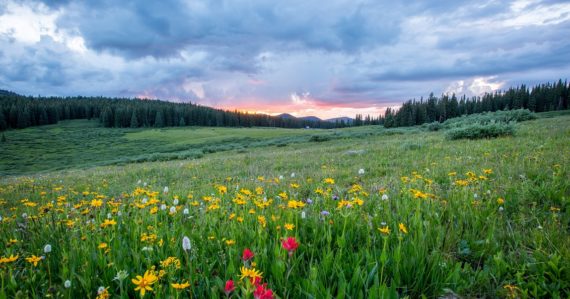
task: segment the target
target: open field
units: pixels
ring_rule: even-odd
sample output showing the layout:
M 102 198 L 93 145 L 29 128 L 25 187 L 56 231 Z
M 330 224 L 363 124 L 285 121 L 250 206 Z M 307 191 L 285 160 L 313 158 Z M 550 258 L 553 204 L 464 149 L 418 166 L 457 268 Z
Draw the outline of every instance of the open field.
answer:
M 277 143 L 215 151 L 198 159 L 80 168 L 147 153 L 187 151 L 190 146 L 228 141 L 208 129 L 152 131 L 92 128 L 90 136 L 73 135 L 73 126 L 93 126 L 87 122 L 73 122 L 66 126 L 41 127 L 9 132 L 0 159 L 2 170 L 13 175 L 57 168 L 61 158 L 72 166 L 66 171 L 40 173 L 25 177 L 5 177 L 0 184 L 0 243 L 6 245 L 0 253 L 2 279 L 0 298 L 55 296 L 59 298 L 96 297 L 101 286 L 113 299 L 142 296 L 138 275 L 144 275 L 150 289 L 143 296 L 161 298 L 178 297 L 209 298 L 224 297 L 225 281 L 234 280 L 233 298 L 251 298 L 256 287 L 249 281 L 261 272 L 261 282 L 279 298 L 350 298 L 443 297 L 570 297 L 570 240 L 569 235 L 570 157 L 570 115 L 553 114 L 548 117 L 517 124 L 516 136 L 492 139 L 449 141 L 442 132 L 428 132 L 415 128 L 390 131 L 374 127 L 321 132 L 322 142 L 307 142 L 316 131 L 264 129 L 214 129 L 221 135 L 230 138 L 244 137 Z M 293 236 L 299 246 L 288 253 L 282 241 Z M 243 249 L 250 248 L 255 257 L 246 262 L 242 261 Z M 42 144 L 36 148 L 11 147 L 10 143 L 20 144 Z M 183 249 L 183 237 L 190 239 L 191 249 Z M 70 148 L 62 158 L 60 145 Z M 22 160 L 8 160 L 19 153 Z

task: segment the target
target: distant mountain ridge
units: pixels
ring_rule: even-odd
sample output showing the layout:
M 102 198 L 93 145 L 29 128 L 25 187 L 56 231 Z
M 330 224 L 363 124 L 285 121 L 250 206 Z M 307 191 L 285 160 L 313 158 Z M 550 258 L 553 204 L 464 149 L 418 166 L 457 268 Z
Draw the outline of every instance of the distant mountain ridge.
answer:
M 275 116 L 284 119 L 295 119 L 309 121 L 313 121 L 317 122 L 322 121 L 329 122 L 333 123 L 338 121 L 339 122 L 343 121 L 348 124 L 353 123 L 355 119 L 348 117 L 339 117 L 327 119 L 322 119 L 318 117 L 314 116 L 312 116 L 296 117 L 288 113 L 283 113 Z

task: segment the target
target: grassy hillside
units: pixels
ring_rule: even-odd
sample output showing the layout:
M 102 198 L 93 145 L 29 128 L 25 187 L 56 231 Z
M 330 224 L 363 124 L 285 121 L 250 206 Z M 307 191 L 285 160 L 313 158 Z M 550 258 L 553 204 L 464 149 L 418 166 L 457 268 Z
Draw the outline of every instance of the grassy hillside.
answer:
M 553 116 L 517 124 L 516 136 L 478 140 L 447 141 L 444 132 L 427 132 L 417 129 L 372 132 L 372 128 L 354 128 L 348 131 L 329 132 L 330 141 L 246 148 L 208 154 L 199 159 L 109 166 L 8 178 L 0 183 L 1 217 L 0 243 L 9 244 L 0 254 L 5 260 L 0 266 L 3 281 L 0 297 L 28 296 L 95 297 L 100 286 L 115 297 L 127 298 L 141 295 L 132 279 L 148 271 L 147 278 L 158 278 L 144 297 L 191 296 L 198 298 L 224 297 L 224 283 L 231 278 L 236 283 L 238 296 L 250 298 L 255 288 L 249 281 L 253 268 L 261 272 L 262 282 L 281 298 L 327 298 L 434 297 L 455 294 L 465 297 L 570 297 L 569 201 L 570 189 L 570 115 Z M 178 143 L 197 135 L 182 131 L 104 131 L 95 132 L 121 134 L 117 147 L 134 141 L 142 151 Z M 85 149 L 85 158 L 94 159 L 90 147 L 111 157 L 118 152 L 106 143 L 98 144 L 94 134 L 89 147 L 78 141 L 75 147 Z M 313 131 L 279 131 L 283 138 L 298 138 L 301 133 L 308 141 Z M 289 255 L 282 242 L 287 237 L 294 237 L 300 246 Z M 243 248 L 250 248 L 255 255 L 252 261 L 242 262 Z M 266 131 L 244 131 L 250 138 L 265 138 Z M 185 235 L 193 247 L 186 252 L 181 245 Z M 119 270 L 128 272 L 126 280 L 114 280 Z M 44 255 L 35 266 L 24 258 Z M 178 291 L 171 284 L 189 282 L 188 287 Z M 201 129 L 197 131 L 205 140 L 213 136 Z M 48 254 L 43 251 L 47 243 L 54 248 Z M 63 287 L 67 279 L 72 287 Z

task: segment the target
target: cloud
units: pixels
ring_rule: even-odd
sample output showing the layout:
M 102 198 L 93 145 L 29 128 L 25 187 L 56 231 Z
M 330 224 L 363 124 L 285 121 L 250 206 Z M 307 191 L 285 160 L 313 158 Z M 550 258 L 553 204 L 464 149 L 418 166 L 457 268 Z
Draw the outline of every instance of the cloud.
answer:
M 220 0 L 110 1 L 53 1 L 13 0 L 0 3 L 0 68 L 0 88 L 27 94 L 60 95 L 93 95 L 160 98 L 175 101 L 190 101 L 222 108 L 236 108 L 259 111 L 331 115 L 335 113 L 381 112 L 387 106 L 393 107 L 408 99 L 448 92 L 476 94 L 523 83 L 531 84 L 564 78 L 570 71 L 570 39 L 565 37 L 570 30 L 570 2 L 552 0 L 468 1 L 434 0 L 414 2 L 397 2 L 370 0 L 336 0 L 327 2 L 296 0 L 281 2 L 246 0 L 226 1 Z

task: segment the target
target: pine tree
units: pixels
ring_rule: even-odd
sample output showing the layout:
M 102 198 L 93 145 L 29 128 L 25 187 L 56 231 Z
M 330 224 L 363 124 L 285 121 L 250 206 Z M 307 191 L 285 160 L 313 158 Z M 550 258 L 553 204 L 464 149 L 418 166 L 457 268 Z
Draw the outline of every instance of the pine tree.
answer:
M 138 128 L 139 126 L 138 120 L 137 118 L 136 111 L 133 111 L 131 116 L 130 125 L 131 128 Z
M 0 142 L 4 142 L 3 143 L 7 142 L 7 140 L 4 133 L 2 133 L 2 138 L 1 136 Z

